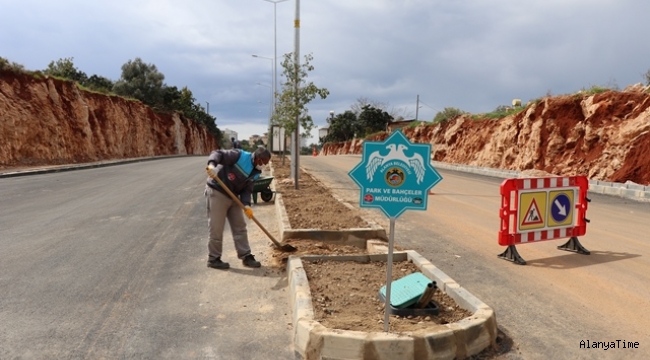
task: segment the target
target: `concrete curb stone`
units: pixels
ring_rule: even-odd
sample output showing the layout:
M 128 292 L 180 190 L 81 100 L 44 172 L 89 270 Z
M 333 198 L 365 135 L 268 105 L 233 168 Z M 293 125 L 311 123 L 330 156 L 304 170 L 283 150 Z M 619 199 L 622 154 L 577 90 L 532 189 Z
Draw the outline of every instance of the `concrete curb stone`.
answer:
M 394 261 L 404 258 L 411 260 L 426 276 L 440 284 L 444 284 L 440 289 L 456 301 L 459 306 L 473 313 L 471 317 L 449 324 L 433 326 L 431 330 L 411 333 L 402 333 L 366 332 L 330 329 L 315 321 L 311 298 L 311 293 L 302 261 L 328 260 L 349 261 L 358 261 L 360 256 L 325 256 L 313 255 L 300 257 L 290 256 L 287 265 L 287 269 L 292 295 L 291 304 L 293 308 L 294 342 L 297 359 L 364 359 L 368 358 L 379 359 L 446 359 L 463 358 L 477 354 L 495 342 L 497 333 L 496 318 L 493 310 L 475 297 L 428 261 L 414 251 L 396 253 Z M 387 261 L 387 254 L 383 254 L 383 261 Z
M 28 175 L 52 173 L 76 170 L 111 166 L 139 162 L 154 160 L 177 157 L 198 156 L 206 156 L 204 155 L 164 155 L 162 156 L 147 157 L 128 159 L 114 160 L 100 161 L 96 162 L 70 165 L 72 164 L 49 166 L 45 166 L 34 169 L 5 172 L 0 172 L 0 178 L 5 178 Z
M 650 202 L 650 186 L 645 186 L 640 184 L 628 183 L 623 183 L 609 182 L 597 180 L 589 180 L 589 191 L 600 194 L 615 196 L 642 202 Z M 451 170 L 455 171 L 473 173 L 500 178 L 518 178 L 527 176 L 518 171 L 497 169 L 482 167 L 467 165 L 452 164 L 435 161 L 431 161 L 433 167 L 436 168 Z

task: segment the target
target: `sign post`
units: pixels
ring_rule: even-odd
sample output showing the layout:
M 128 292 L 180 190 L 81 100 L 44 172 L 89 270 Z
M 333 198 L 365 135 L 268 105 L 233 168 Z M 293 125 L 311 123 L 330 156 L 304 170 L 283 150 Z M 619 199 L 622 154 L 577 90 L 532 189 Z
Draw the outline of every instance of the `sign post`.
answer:
M 431 166 L 431 144 L 417 144 L 411 143 L 398 129 L 383 142 L 363 142 L 362 161 L 347 174 L 360 186 L 360 207 L 379 208 L 390 219 L 390 223 L 387 266 L 387 276 L 384 327 L 384 331 L 388 333 L 391 291 L 393 248 L 395 220 L 406 210 L 426 210 L 428 201 L 428 191 L 443 179 L 441 175 Z

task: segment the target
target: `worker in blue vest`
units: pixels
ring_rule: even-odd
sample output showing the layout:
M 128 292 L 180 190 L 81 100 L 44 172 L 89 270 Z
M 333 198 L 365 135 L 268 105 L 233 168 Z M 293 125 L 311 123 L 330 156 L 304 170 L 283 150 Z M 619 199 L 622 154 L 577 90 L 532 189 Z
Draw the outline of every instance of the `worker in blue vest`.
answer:
M 208 170 L 209 176 L 204 193 L 207 207 L 209 236 L 208 247 L 209 253 L 207 267 L 219 269 L 226 269 L 230 267 L 228 263 L 221 260 L 223 245 L 223 232 L 226 218 L 230 226 L 238 259 L 242 260 L 244 266 L 256 268 L 261 266 L 260 262 L 256 261 L 252 254 L 248 239 L 246 222 L 244 217 L 253 218 L 253 211 L 251 207 L 251 198 L 255 180 L 260 176 L 264 165 L 269 163 L 271 156 L 270 152 L 264 147 L 259 147 L 252 153 L 240 149 L 216 150 L 212 151 L 208 159 Z M 213 177 L 218 177 L 241 202 L 245 206 L 244 210 L 238 205 Z

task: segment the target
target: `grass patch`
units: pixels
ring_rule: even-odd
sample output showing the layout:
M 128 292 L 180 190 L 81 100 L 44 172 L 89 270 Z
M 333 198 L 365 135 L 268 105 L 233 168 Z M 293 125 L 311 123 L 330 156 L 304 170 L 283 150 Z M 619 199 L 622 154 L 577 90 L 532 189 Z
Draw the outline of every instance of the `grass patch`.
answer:
M 511 115 L 515 115 L 525 110 L 527 108 L 523 106 L 519 106 L 514 108 L 505 108 L 499 109 L 489 113 L 477 114 L 471 116 L 472 120 L 477 120 L 486 118 L 491 119 L 500 119 Z

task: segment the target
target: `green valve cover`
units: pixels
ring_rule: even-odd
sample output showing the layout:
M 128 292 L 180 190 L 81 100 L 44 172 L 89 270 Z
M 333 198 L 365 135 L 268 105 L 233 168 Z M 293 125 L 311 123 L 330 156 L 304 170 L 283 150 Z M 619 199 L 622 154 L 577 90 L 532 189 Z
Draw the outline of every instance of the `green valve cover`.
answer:
M 403 309 L 415 304 L 425 291 L 427 287 L 427 285 L 433 281 L 420 272 L 416 272 L 399 279 L 392 282 L 391 287 L 391 296 L 390 303 L 394 308 Z M 386 298 L 386 287 L 384 284 L 379 291 L 381 300 Z

